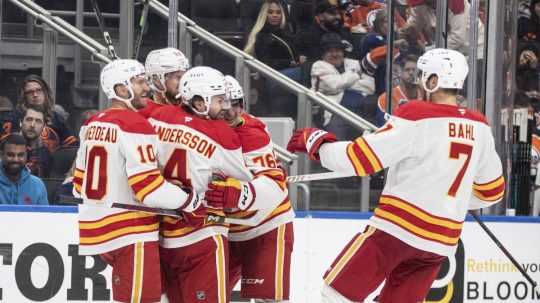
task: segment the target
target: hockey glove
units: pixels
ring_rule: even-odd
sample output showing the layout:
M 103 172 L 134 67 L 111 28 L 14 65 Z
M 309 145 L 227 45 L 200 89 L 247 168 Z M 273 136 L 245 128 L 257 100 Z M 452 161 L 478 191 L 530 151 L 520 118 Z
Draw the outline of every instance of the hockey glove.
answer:
M 337 141 L 336 136 L 332 133 L 327 132 L 323 130 L 315 128 L 303 128 L 301 129 L 297 129 L 289 141 L 287 146 L 287 150 L 291 152 L 298 152 L 307 153 L 310 159 L 315 160 L 320 160 L 318 152 L 321 145 L 325 143 L 329 143 Z
M 247 182 L 243 182 L 228 176 L 224 181 L 214 181 L 209 184 L 209 188 L 205 194 L 205 199 L 209 207 L 226 210 L 228 212 L 248 209 L 251 206 L 255 199 L 255 191 L 251 183 Z
M 182 206 L 177 209 L 179 213 L 183 212 L 190 213 L 195 211 L 201 207 L 202 205 L 202 197 L 199 196 L 196 192 L 191 189 L 186 187 L 182 187 L 182 191 L 183 189 L 188 195 L 188 196 Z

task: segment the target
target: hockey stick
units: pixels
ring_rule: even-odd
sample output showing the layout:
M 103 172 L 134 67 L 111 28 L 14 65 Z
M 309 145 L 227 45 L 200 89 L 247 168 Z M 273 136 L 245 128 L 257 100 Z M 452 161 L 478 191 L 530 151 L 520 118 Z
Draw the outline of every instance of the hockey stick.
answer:
M 287 182 L 292 183 L 304 182 L 322 180 L 351 177 L 354 176 L 349 174 L 336 172 L 327 172 L 325 173 L 319 173 L 309 174 L 290 176 L 287 177 Z
M 133 211 L 138 211 L 158 215 L 170 216 L 172 217 L 181 218 L 184 216 L 175 210 L 171 209 L 155 208 L 142 205 L 138 205 L 117 203 L 112 203 L 110 204 L 104 203 L 102 204 L 87 204 L 94 206 L 110 208 L 116 208 L 128 210 Z M 205 223 L 217 223 L 221 224 L 226 222 L 226 217 L 211 213 L 206 215 L 205 219 Z M 58 202 L 68 204 L 85 204 L 81 198 L 77 198 L 69 196 L 61 195 L 60 194 Z
M 105 42 L 107 46 L 108 52 L 111 59 L 114 60 L 118 59 L 118 57 L 115 51 L 111 37 L 108 31 L 106 30 L 103 16 L 102 15 L 96 0 L 91 0 L 91 3 L 97 19 L 98 25 L 103 35 Z
M 143 6 L 143 7 L 139 21 L 139 31 L 136 40 L 136 42 L 134 50 L 134 59 L 137 60 L 139 52 L 146 29 L 148 23 L 147 22 L 148 13 L 149 9 L 149 1 L 151 0 L 142 0 Z
M 481 227 L 488 235 L 491 239 L 499 248 L 513 264 L 533 287 L 533 291 L 537 286 L 537 284 L 522 267 L 515 259 L 491 231 L 483 222 L 478 215 L 473 212 L 469 212 L 470 214 L 477 222 Z

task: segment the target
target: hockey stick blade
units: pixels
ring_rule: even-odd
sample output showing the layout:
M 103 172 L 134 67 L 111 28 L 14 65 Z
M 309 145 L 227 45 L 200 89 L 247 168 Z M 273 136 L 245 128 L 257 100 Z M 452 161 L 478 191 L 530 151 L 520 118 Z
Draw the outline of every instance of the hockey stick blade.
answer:
M 335 172 L 327 172 L 325 173 L 321 173 L 309 174 L 290 176 L 287 177 L 287 182 L 292 183 L 304 182 L 322 180 L 326 180 L 333 179 L 351 177 L 355 175 L 350 175 L 350 174 Z

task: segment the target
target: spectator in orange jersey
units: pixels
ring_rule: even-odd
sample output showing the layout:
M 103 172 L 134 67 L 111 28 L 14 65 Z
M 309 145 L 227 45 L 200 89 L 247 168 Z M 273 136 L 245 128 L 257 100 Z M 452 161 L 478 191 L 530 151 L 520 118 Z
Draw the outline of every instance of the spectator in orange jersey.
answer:
M 28 75 L 23 81 L 19 89 L 20 95 L 16 110 L 14 111 L 9 125 L 4 125 L 4 131 L 7 127 L 12 134 L 20 131 L 20 124 L 22 120 L 24 112 L 29 105 L 43 106 L 50 118 L 41 135 L 42 140 L 51 152 L 63 146 L 70 146 L 77 145 L 79 142 L 67 125 L 65 117 L 55 109 L 55 102 L 52 96 L 52 92 L 49 86 L 42 77 L 35 75 Z
M 45 178 L 49 177 L 49 173 L 51 160 L 51 154 L 47 147 L 42 140 L 41 135 L 46 124 L 47 119 L 46 112 L 41 106 L 31 105 L 25 110 L 21 125 L 21 132 L 27 143 L 27 158 L 26 165 L 32 174 L 41 178 Z
M 423 96 L 422 90 L 416 82 L 416 70 L 418 58 L 414 55 L 408 55 L 398 62 L 401 70 L 399 80 L 399 84 L 393 87 L 392 94 L 391 113 L 395 111 L 399 106 L 413 99 L 421 99 Z M 382 126 L 386 121 L 387 104 L 386 93 L 384 93 L 379 96 L 377 104 L 378 104 L 376 116 L 376 122 L 377 126 Z

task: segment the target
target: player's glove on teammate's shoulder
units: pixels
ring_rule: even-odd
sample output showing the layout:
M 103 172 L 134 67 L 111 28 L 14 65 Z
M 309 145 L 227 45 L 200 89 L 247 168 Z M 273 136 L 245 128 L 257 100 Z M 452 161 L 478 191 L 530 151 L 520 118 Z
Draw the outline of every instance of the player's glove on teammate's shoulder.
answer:
M 209 187 L 205 194 L 205 199 L 209 207 L 223 209 L 228 212 L 241 211 L 248 209 L 253 203 L 255 199 L 255 191 L 253 185 L 248 182 L 243 182 L 231 177 L 227 177 L 223 180 L 216 180 L 209 184 Z
M 327 132 L 323 130 L 315 128 L 302 128 L 296 130 L 293 135 L 289 141 L 287 146 L 287 150 L 291 152 L 298 152 L 307 153 L 310 159 L 315 160 L 320 160 L 319 155 L 319 149 L 321 145 L 325 143 L 329 143 L 337 141 L 336 136 L 332 133 Z

